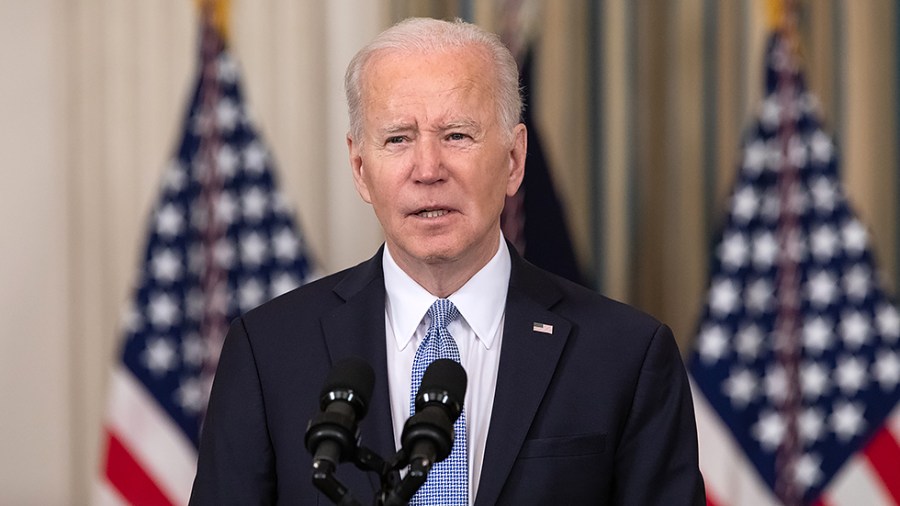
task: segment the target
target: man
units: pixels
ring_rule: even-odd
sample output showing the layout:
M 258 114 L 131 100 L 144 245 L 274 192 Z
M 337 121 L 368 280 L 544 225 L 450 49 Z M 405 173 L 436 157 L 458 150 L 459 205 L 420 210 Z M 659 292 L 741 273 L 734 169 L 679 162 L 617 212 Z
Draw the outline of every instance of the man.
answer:
M 542 271 L 522 260 L 501 236 L 499 220 L 505 197 L 514 194 L 522 181 L 526 148 L 515 61 L 495 36 L 467 23 L 413 18 L 392 27 L 356 55 L 347 72 L 346 87 L 351 123 L 347 140 L 355 184 L 361 197 L 372 205 L 385 233 L 385 245 L 370 261 L 297 289 L 236 319 L 225 342 L 203 433 L 192 504 L 326 504 L 311 484 L 311 457 L 304 447 L 305 425 L 317 409 L 319 389 L 333 362 L 345 357 L 363 356 L 375 369 L 376 383 L 368 414 L 361 424 L 363 444 L 384 457 L 395 453 L 419 378 L 411 371 L 421 367 L 422 350 L 439 340 L 468 372 L 469 384 L 450 465 L 440 472 L 437 465 L 413 502 L 439 504 L 580 504 L 665 505 L 706 504 L 697 461 L 697 437 L 687 379 L 670 329 L 645 314 Z M 348 464 L 338 468 L 337 476 L 360 501 L 368 501 L 378 480 Z

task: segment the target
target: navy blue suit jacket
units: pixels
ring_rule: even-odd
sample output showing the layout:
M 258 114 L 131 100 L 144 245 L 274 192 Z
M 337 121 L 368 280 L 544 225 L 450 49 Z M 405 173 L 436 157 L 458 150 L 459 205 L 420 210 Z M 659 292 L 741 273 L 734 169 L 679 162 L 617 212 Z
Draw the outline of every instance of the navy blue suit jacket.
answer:
M 702 479 L 698 468 L 697 437 L 688 381 L 671 330 L 645 314 L 534 267 L 512 251 L 512 266 L 496 391 L 476 505 L 530 504 L 705 505 Z M 362 443 L 386 458 L 395 452 L 387 379 L 384 314 L 385 291 L 380 252 L 367 262 L 304 286 L 251 311 L 233 323 L 224 344 L 201 440 L 199 463 L 190 504 L 330 504 L 311 484 L 311 457 L 304 447 L 306 423 L 316 413 L 321 385 L 333 362 L 348 356 L 364 357 L 373 367 L 377 378 L 369 413 L 361 423 Z M 348 463 L 339 467 L 337 475 L 363 504 L 369 504 L 379 483 L 374 473 L 364 473 Z M 552 334 L 534 331 L 535 322 L 553 326 Z

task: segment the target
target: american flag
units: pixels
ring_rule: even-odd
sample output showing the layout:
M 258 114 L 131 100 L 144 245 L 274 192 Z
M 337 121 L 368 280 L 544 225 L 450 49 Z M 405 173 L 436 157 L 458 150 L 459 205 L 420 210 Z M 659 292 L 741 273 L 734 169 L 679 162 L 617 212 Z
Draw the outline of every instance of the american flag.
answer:
M 787 504 L 875 506 L 900 503 L 900 314 L 881 286 L 865 226 L 855 217 L 840 183 L 834 143 L 821 127 L 815 98 L 807 91 L 792 47 L 780 33 L 773 34 L 766 52 L 766 92 L 758 116 L 743 141 L 742 163 L 730 201 L 730 208 L 721 238 L 713 253 L 710 285 L 690 364 L 700 442 L 701 469 L 706 480 L 709 502 L 719 506 Z
M 160 197 L 150 215 L 146 250 L 131 309 L 125 321 L 123 353 L 112 373 L 104 436 L 107 446 L 97 500 L 101 504 L 187 504 L 195 472 L 199 434 L 220 349 L 231 318 L 304 282 L 311 271 L 304 244 L 292 215 L 276 189 L 272 158 L 249 120 L 240 89 L 238 65 L 225 47 L 220 33 L 203 18 L 198 83 L 185 120 L 182 140 L 176 155 L 164 172 Z

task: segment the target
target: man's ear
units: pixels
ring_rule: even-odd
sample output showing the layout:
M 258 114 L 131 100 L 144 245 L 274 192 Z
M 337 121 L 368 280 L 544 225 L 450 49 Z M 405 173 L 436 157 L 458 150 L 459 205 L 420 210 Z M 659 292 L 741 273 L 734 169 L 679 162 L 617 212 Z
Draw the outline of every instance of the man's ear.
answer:
M 509 154 L 509 176 L 506 193 L 508 197 L 516 194 L 524 178 L 525 162 L 527 151 L 527 131 L 526 127 L 522 122 L 514 126 L 513 141 Z
M 349 133 L 346 138 L 354 183 L 359 194 L 364 201 L 371 204 L 371 196 L 365 180 L 363 162 L 360 150 L 360 146 L 358 142 L 354 142 L 352 137 Z

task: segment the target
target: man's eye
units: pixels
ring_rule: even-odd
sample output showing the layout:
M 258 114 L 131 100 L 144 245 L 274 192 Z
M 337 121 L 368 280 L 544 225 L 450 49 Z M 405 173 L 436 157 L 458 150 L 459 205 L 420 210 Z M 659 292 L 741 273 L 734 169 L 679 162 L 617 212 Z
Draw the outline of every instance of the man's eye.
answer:
M 405 141 L 405 137 L 403 136 L 392 136 L 387 139 L 387 144 L 399 144 Z
M 465 134 L 459 133 L 452 133 L 447 136 L 448 140 L 455 141 L 463 140 L 467 137 Z

